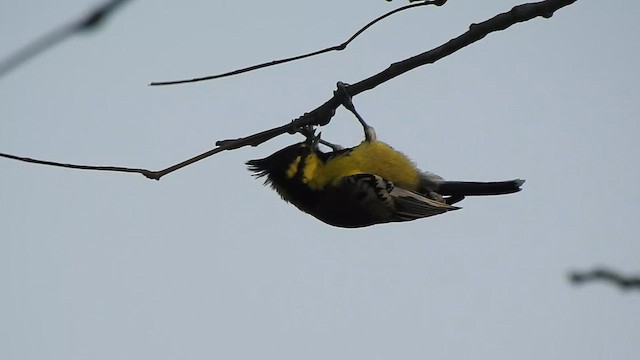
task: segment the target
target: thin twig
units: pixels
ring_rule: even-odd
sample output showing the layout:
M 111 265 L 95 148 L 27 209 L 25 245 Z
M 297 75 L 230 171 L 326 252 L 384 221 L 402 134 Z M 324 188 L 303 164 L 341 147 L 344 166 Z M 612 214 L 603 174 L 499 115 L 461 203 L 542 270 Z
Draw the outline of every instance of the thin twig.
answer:
M 163 176 L 218 153 L 227 150 L 231 150 L 246 146 L 256 146 L 284 133 L 296 133 L 301 128 L 319 123 L 326 124 L 334 114 L 334 110 L 323 114 L 324 108 L 310 113 L 308 113 L 288 124 L 267 130 L 245 137 L 232 140 L 225 140 L 216 142 L 216 148 L 210 150 L 164 169 L 156 171 L 139 168 L 132 168 L 116 166 L 101 166 L 72 164 L 22 157 L 5 153 L 0 153 L 0 157 L 31 163 L 43 165 L 73 169 L 117 172 L 134 173 L 139 173 L 150 179 L 159 180 Z
M 597 268 L 590 271 L 574 271 L 569 274 L 569 280 L 576 285 L 581 285 L 587 282 L 601 281 L 613 284 L 624 290 L 628 290 L 633 289 L 640 290 L 640 276 L 630 276 L 622 275 L 616 271 L 604 268 Z
M 383 19 L 401 11 L 420 6 L 429 5 L 443 6 L 446 0 L 436 0 L 432 1 L 420 0 L 420 2 L 403 6 L 387 13 L 373 20 L 359 30 L 346 41 L 341 44 L 305 54 L 258 64 L 224 73 L 189 79 L 181 80 L 152 82 L 148 85 L 153 86 L 171 85 L 197 82 L 222 78 L 240 74 L 263 68 L 294 61 L 314 56 L 333 51 L 342 51 L 357 37 L 373 25 Z
M 114 171 L 115 172 L 125 172 L 140 173 L 144 174 L 148 172 L 148 170 L 142 169 L 131 168 L 112 166 L 101 166 L 83 165 L 62 163 L 44 160 L 40 160 L 26 157 L 22 157 L 4 153 L 0 153 L 0 157 L 3 157 L 20 161 L 24 162 L 50 166 L 84 170 Z
M 114 11 L 117 8 L 129 0 L 111 0 L 99 6 L 82 18 L 64 25 L 54 30 L 24 47 L 0 62 L 0 77 L 30 59 L 77 33 L 83 32 L 94 29 L 105 22 L 105 21 Z
M 433 63 L 483 38 L 491 33 L 504 30 L 517 23 L 527 21 L 537 17 L 550 18 L 554 12 L 577 1 L 578 0 L 547 0 L 539 2 L 524 4 L 516 6 L 509 11 L 495 16 L 490 19 L 480 23 L 470 25 L 469 30 L 463 34 L 438 47 L 405 60 L 392 64 L 385 70 L 350 86 L 349 91 L 352 96 L 371 89 L 389 80 L 418 67 Z
M 542 2 L 519 5 L 507 12 L 498 15 L 481 23 L 471 25 L 469 31 L 436 48 L 408 59 L 393 64 L 383 71 L 355 84 L 343 86 L 342 91 L 336 91 L 333 96 L 322 105 L 287 124 L 245 137 L 236 139 L 218 141 L 215 148 L 182 162 L 159 171 L 153 171 L 142 169 L 119 167 L 108 167 L 66 164 L 20 157 L 13 155 L 0 153 L 0 157 L 33 163 L 67 168 L 141 173 L 148 178 L 158 180 L 163 176 L 179 169 L 225 150 L 231 150 L 246 146 L 257 146 L 279 135 L 298 132 L 300 128 L 307 126 L 323 126 L 328 124 L 335 113 L 336 108 L 344 102 L 345 97 L 352 97 L 358 94 L 371 89 L 391 79 L 417 67 L 435 62 L 481 39 L 490 33 L 503 30 L 517 23 L 526 21 L 538 17 L 550 18 L 556 10 L 574 3 L 578 0 L 547 0 Z

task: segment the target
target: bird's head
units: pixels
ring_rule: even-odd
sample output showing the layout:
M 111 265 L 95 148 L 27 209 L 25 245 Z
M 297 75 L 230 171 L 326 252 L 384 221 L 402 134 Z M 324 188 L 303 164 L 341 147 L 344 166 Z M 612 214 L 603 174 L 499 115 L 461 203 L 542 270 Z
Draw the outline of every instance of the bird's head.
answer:
M 265 158 L 261 159 L 251 160 L 246 162 L 249 170 L 253 172 L 256 177 L 262 177 L 266 176 L 265 183 L 274 186 L 282 184 L 283 182 L 290 181 L 296 178 L 305 162 L 306 158 L 312 154 L 318 152 L 317 147 L 307 142 L 303 142 L 294 144 L 280 150 Z

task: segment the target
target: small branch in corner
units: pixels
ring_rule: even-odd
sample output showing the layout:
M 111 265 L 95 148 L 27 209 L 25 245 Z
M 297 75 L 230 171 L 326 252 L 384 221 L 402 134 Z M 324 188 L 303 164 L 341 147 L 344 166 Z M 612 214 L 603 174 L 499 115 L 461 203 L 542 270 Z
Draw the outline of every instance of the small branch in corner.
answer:
M 623 290 L 640 290 L 640 276 L 633 276 L 623 275 L 616 271 L 606 268 L 601 267 L 586 271 L 573 271 L 569 273 L 569 281 L 575 285 L 583 285 L 592 282 L 603 282 L 612 284 Z

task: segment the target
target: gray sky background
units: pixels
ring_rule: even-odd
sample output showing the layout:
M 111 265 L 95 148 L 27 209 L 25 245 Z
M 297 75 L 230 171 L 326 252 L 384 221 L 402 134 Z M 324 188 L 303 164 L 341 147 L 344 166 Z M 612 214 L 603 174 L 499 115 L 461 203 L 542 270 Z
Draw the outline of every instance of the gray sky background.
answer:
M 630 273 L 640 271 L 638 230 L 640 102 L 639 3 L 581 0 L 547 20 L 536 19 L 495 34 L 435 64 L 413 71 L 353 99 L 361 113 L 377 130 L 379 137 L 410 155 L 421 167 L 453 180 L 527 179 L 523 192 L 511 196 L 465 199 L 461 211 L 418 221 L 351 230 L 330 227 L 295 209 L 250 176 L 243 164 L 301 139 L 285 135 L 264 145 L 220 154 L 154 182 L 137 175 L 59 169 L 0 159 L 0 359 L 636 359 L 640 350 L 640 295 L 600 283 L 578 288 L 567 283 L 567 271 L 605 264 Z M 73 38 L 0 79 L 0 152 L 66 162 L 159 169 L 209 149 L 216 140 L 243 136 L 287 122 L 327 100 L 338 81 L 356 82 L 400 60 L 436 46 L 464 32 L 470 23 L 484 20 L 521 2 L 515 1 L 451 1 L 444 6 L 420 8 L 393 16 L 364 33 L 348 50 L 217 81 L 161 88 L 146 87 L 150 81 L 196 77 L 301 53 L 340 43 L 366 22 L 402 3 L 381 1 L 138 1 L 125 6 L 98 32 Z M 25 0 L 0 3 L 0 54 L 6 54 L 91 8 L 94 2 Z M 323 133 L 325 138 L 348 146 L 363 138 L 356 120 L 342 109 Z

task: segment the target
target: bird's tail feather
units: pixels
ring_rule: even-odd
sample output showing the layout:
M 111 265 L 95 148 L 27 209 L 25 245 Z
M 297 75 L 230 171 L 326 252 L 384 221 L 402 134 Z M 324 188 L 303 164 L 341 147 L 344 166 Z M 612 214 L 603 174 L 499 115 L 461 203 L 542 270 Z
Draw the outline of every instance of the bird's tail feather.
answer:
M 513 193 L 520 191 L 522 184 L 526 181 L 519 179 L 496 182 L 475 182 L 453 181 L 445 181 L 438 184 L 437 192 L 446 196 L 472 196 L 493 195 L 497 195 Z

